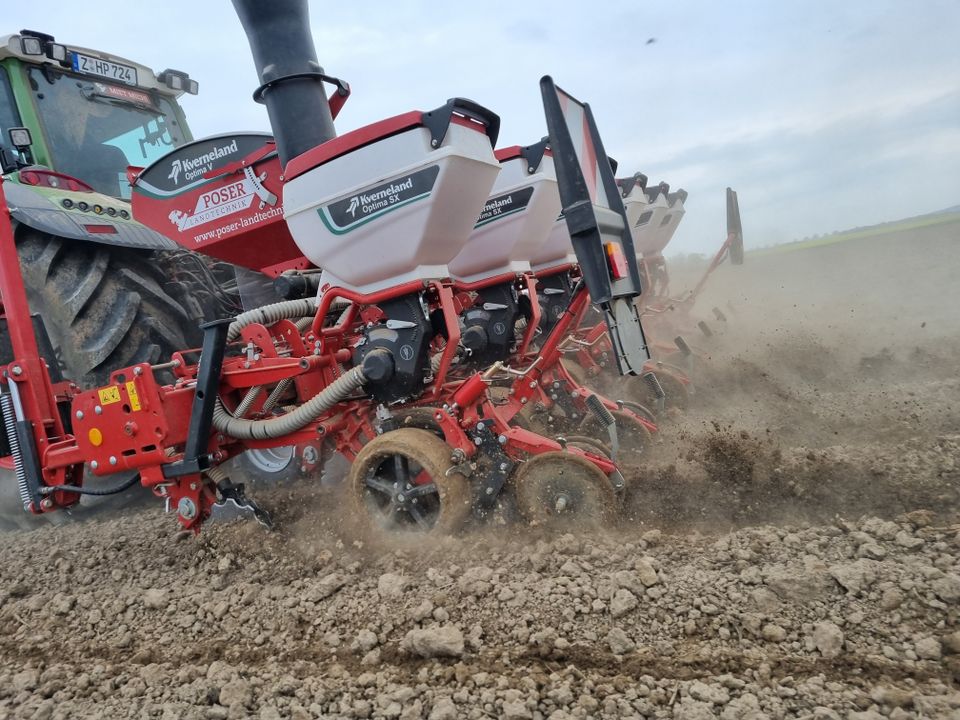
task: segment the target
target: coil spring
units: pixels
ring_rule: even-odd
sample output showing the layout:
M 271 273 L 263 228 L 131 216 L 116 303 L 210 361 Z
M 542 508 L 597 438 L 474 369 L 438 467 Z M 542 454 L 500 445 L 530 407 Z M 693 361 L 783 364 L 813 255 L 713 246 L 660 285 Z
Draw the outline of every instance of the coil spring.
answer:
M 0 410 L 2 414 L 4 426 L 14 464 L 18 490 L 19 495 L 25 510 L 29 507 L 31 500 L 23 465 L 23 460 L 16 428 L 16 417 L 11 396 L 3 392 L 0 396 Z
M 615 424 L 615 419 L 613 415 L 596 394 L 590 394 L 586 399 L 587 406 L 594 415 L 600 424 L 605 428 Z
M 262 412 L 266 414 L 274 408 L 293 383 L 293 378 L 285 378 L 279 382 L 264 402 Z
M 642 375 L 643 379 L 654 394 L 655 398 L 662 401 L 666 398 L 666 393 L 663 389 L 656 375 L 652 372 L 647 372 Z
M 253 405 L 258 395 L 262 391 L 262 386 L 255 386 L 250 388 L 244 397 L 233 412 L 234 417 L 239 418 L 244 418 L 247 413 Z
M 588 408 L 602 426 L 607 430 L 610 441 L 611 451 L 611 459 L 616 461 L 619 451 L 619 442 L 618 431 L 615 417 L 596 394 L 592 393 L 587 397 L 585 401 Z

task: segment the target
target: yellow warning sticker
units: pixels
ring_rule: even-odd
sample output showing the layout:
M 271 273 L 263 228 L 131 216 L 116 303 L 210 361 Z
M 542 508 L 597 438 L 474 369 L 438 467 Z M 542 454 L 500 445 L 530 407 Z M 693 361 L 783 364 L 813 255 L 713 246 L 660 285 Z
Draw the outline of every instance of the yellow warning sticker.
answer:
M 107 405 L 119 402 L 121 401 L 121 397 L 119 389 L 119 386 L 109 386 L 98 390 L 98 393 L 101 405 Z
M 126 388 L 129 399 L 129 403 L 132 411 L 137 412 L 141 410 L 141 405 L 135 383 L 129 380 L 126 384 Z

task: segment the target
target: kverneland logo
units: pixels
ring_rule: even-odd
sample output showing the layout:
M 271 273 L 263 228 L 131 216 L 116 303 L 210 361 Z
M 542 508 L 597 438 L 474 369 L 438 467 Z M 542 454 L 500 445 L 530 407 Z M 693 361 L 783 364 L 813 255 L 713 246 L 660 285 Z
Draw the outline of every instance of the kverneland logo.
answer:
M 172 160 L 171 170 L 167 178 L 171 180 L 178 185 L 181 172 L 186 180 L 192 180 L 210 170 L 214 161 L 238 152 L 237 140 L 235 138 L 231 143 L 221 146 L 216 146 L 209 152 L 190 158 L 179 158 Z
M 513 196 L 509 196 L 505 198 L 491 200 L 483 207 L 483 212 L 490 212 L 513 204 Z
M 348 210 L 353 216 L 360 205 L 369 206 L 403 192 L 413 188 L 413 177 L 408 177 L 405 181 L 397 183 L 392 183 L 387 187 L 368 194 L 362 193 L 355 196 L 351 197 Z
M 396 209 L 430 196 L 431 192 L 440 170 L 438 165 L 431 165 L 394 180 L 388 180 L 316 209 L 323 221 L 331 232 L 342 234 Z

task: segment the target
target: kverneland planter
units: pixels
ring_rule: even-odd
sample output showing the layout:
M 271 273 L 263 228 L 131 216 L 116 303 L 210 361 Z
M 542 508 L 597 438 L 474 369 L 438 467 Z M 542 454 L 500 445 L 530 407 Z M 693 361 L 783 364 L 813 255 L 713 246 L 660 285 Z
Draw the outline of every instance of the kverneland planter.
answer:
M 651 188 L 646 188 L 646 177 L 641 174 L 625 183 L 621 181 L 621 189 L 629 189 L 624 198 L 628 221 L 635 240 L 637 250 L 640 257 L 661 251 L 657 247 L 657 234 L 670 209 L 668 197 L 669 185 L 663 182 Z
M 116 492 L 138 481 L 168 503 L 184 527 L 197 529 L 208 517 L 266 516 L 230 479 L 223 463 L 242 452 L 311 443 L 352 460 L 346 495 L 359 525 L 424 533 L 455 531 L 472 514 L 482 518 L 498 505 L 538 525 L 610 518 L 624 484 L 619 464 L 635 462 L 653 425 L 643 413 L 590 392 L 573 381 L 560 363 L 564 343 L 592 304 L 602 320 L 613 365 L 624 375 L 640 375 L 650 360 L 636 302 L 642 291 L 636 252 L 620 194 L 590 109 L 545 78 L 540 82 L 549 138 L 538 158 L 530 149 L 494 154 L 500 118 L 477 103 L 456 98 L 429 112 L 410 112 L 337 137 L 332 121 L 349 92 L 346 84 L 324 74 L 316 59 L 304 0 L 233 0 L 251 45 L 260 82 L 254 98 L 267 104 L 274 137 L 245 133 L 219 136 L 181 147 L 132 176 L 134 214 L 182 244 L 279 277 L 291 298 L 204 325 L 202 348 L 183 348 L 162 362 L 118 363 L 106 383 L 85 389 L 58 379 L 40 356 L 5 204 L 0 204 L 0 288 L 9 351 L 2 357 L 0 394 L 7 439 L 0 465 L 14 475 L 23 507 L 36 515 L 70 507 L 84 491 L 84 475 L 117 475 Z M 528 272 L 549 240 L 559 210 L 566 221 L 566 243 L 552 274 Z M 581 436 L 552 437 L 528 410 L 550 408 Z M 463 253 L 475 242 L 492 248 L 487 259 Z M 545 306 L 552 319 L 534 343 Z M 324 83 L 336 85 L 336 95 L 328 100 Z
M 743 264 L 744 257 L 742 227 L 737 193 L 730 188 L 726 188 L 726 208 L 727 236 L 696 285 L 689 291 L 676 295 L 671 294 L 669 274 L 666 261 L 659 251 L 642 258 L 649 280 L 644 298 L 644 305 L 648 315 L 655 324 L 661 326 L 657 333 L 665 337 L 689 332 L 696 325 L 707 337 L 712 336 L 712 332 L 706 322 L 693 320 L 691 314 L 697 299 L 711 275 L 728 257 L 733 265 Z M 684 191 L 679 191 L 671 206 L 671 214 L 679 222 L 687 196 Z M 655 246 L 666 246 L 673 234 L 672 231 L 656 239 Z M 722 323 L 726 321 L 724 313 L 715 307 L 713 311 L 715 318 Z

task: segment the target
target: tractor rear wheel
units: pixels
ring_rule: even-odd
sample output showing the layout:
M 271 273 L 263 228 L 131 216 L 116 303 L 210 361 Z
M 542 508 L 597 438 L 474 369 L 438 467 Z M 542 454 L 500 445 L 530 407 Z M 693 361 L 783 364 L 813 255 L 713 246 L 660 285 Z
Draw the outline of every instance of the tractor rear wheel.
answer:
M 58 349 L 65 375 L 82 387 L 107 385 L 111 371 L 140 362 L 156 363 L 166 361 L 172 352 L 189 348 L 198 340 L 196 322 L 163 287 L 165 279 L 151 255 L 124 248 L 67 240 L 30 230 L 19 233 L 17 245 L 25 284 L 32 310 L 41 314 L 54 347 Z
M 186 349 L 197 344 L 196 322 L 164 288 L 164 277 L 150 254 L 123 248 L 69 240 L 52 236 L 21 226 L 17 234 L 17 247 L 31 311 L 40 314 L 65 377 L 85 388 L 107 385 L 112 371 L 140 362 L 156 363 L 166 361 L 174 351 Z M 66 517 L 62 512 L 36 517 L 23 511 L 16 488 L 16 480 L 13 471 L 0 469 L 0 526 L 35 527 L 42 516 L 60 522 Z M 87 475 L 91 485 L 113 486 L 119 482 L 117 476 L 100 479 Z M 127 500 L 136 493 L 128 492 L 123 497 Z

